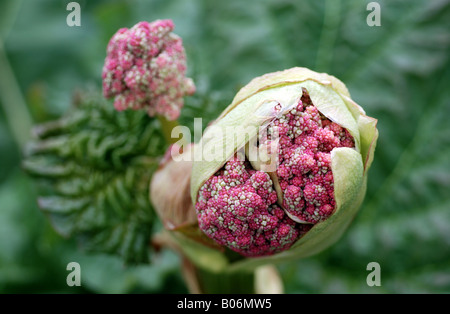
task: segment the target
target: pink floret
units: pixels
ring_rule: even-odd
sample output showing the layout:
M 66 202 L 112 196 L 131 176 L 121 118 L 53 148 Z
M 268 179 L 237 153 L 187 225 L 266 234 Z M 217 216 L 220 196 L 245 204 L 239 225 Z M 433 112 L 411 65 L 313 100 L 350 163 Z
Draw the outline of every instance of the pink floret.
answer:
M 240 161 L 235 157 L 226 163 L 225 167 L 209 179 L 205 183 L 200 189 L 196 207 L 200 228 L 210 237 L 219 243 L 245 256 L 255 256 L 270 255 L 287 249 L 303 234 L 309 229 L 309 225 L 300 225 L 289 219 L 282 209 L 276 205 L 277 197 L 272 181 L 266 172 L 252 170 L 247 162 Z
M 191 79 L 185 77 L 186 67 L 186 58 L 181 38 L 173 34 L 174 25 L 171 20 L 158 20 L 151 23 L 141 22 L 129 29 L 125 28 L 120 29 L 111 39 L 107 47 L 107 52 L 102 75 L 104 96 L 108 98 L 114 97 L 114 105 L 117 110 L 131 109 L 136 110 L 144 109 L 151 117 L 157 114 L 165 116 L 169 121 L 177 118 L 184 103 L 183 97 L 195 93 L 195 87 Z
M 280 186 L 283 193 L 283 208 L 295 221 L 313 224 L 326 220 L 333 212 L 335 207 L 333 179 L 331 164 L 331 150 L 337 147 L 355 147 L 353 138 L 349 132 L 341 126 L 322 115 L 313 104 L 306 90 L 304 90 L 301 99 L 296 107 L 287 112 L 281 113 L 278 106 L 274 108 L 274 113 L 278 115 L 272 124 L 277 125 L 281 123 L 289 126 L 284 135 L 288 140 L 280 141 L 279 165 L 276 173 L 278 177 Z

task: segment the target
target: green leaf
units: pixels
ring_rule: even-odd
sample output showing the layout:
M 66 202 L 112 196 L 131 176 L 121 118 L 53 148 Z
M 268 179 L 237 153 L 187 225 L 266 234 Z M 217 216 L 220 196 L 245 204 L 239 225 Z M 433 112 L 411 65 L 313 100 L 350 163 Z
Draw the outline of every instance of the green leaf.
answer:
M 86 249 L 118 254 L 127 262 L 148 262 L 149 245 L 153 224 L 156 218 L 149 199 L 148 188 L 151 176 L 158 163 L 158 157 L 163 154 L 166 145 L 159 129 L 159 122 L 142 112 L 117 112 L 112 104 L 99 97 L 101 96 L 86 96 L 62 118 L 36 127 L 33 133 L 38 137 L 26 147 L 27 156 L 23 163 L 24 170 L 47 183 L 47 190 L 38 200 L 39 207 L 47 214 L 55 229 L 64 236 L 75 236 Z

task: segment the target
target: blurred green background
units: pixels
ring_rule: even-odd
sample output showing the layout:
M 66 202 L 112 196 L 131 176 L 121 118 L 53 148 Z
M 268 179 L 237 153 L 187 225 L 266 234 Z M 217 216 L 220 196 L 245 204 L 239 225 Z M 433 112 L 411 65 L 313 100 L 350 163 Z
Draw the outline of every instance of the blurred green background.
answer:
M 197 100 L 186 99 L 182 122 L 189 124 L 192 111 L 199 97 L 205 100 L 203 118 L 213 119 L 231 100 L 237 90 L 255 76 L 296 66 L 302 66 L 334 75 L 345 82 L 353 98 L 369 115 L 377 118 L 380 135 L 373 165 L 370 171 L 367 197 L 353 224 L 338 243 L 317 256 L 279 265 L 287 293 L 450 293 L 450 122 L 450 1 L 377 1 L 381 7 L 381 26 L 369 27 L 366 22 L 368 0 L 293 1 L 227 0 L 77 1 L 81 6 L 81 27 L 69 27 L 66 23 L 68 0 L 26 0 L 21 1 L 1 1 L 0 7 L 0 293 L 7 293 L 131 293 L 135 292 L 156 293 L 186 292 L 176 254 L 165 250 L 152 256 L 151 266 L 125 267 L 117 257 L 83 252 L 72 239 L 65 239 L 56 234 L 36 205 L 37 185 L 20 169 L 22 147 L 28 136 L 31 124 L 46 121 L 59 116 L 66 111 L 76 90 L 101 90 L 101 74 L 107 42 L 118 28 L 134 26 L 138 21 L 171 18 L 176 24 L 175 32 L 183 38 L 188 58 L 188 74 L 197 84 Z M 66 286 L 66 265 L 73 261 L 80 263 L 82 270 L 82 287 Z M 381 287 L 368 287 L 366 265 L 377 261 L 381 267 Z

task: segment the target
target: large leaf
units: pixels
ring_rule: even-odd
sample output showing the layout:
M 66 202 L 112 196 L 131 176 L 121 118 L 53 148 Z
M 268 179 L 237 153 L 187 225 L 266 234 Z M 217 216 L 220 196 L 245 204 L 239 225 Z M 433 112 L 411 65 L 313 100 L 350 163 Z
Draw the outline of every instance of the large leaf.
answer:
M 157 158 L 164 153 L 165 144 L 157 120 L 150 118 L 143 112 L 117 112 L 111 104 L 100 97 L 86 96 L 86 99 L 79 100 L 72 110 L 60 119 L 35 127 L 34 133 L 37 138 L 34 142 L 29 143 L 26 150 L 27 157 L 23 165 L 29 174 L 41 178 L 49 184 L 48 191 L 39 197 L 38 202 L 40 207 L 49 217 L 55 229 L 64 236 L 76 236 L 87 249 L 118 254 L 128 262 L 148 262 L 151 232 L 155 218 L 148 195 L 148 189 L 151 176 L 158 163 Z

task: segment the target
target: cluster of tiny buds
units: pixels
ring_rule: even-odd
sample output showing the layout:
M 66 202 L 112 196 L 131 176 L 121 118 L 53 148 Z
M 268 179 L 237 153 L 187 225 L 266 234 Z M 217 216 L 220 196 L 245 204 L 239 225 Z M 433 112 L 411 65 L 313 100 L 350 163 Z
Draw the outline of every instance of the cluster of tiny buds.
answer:
M 304 225 L 298 224 L 291 220 L 277 204 L 277 194 L 273 187 L 273 183 L 268 174 L 264 172 L 251 169 L 249 164 L 236 156 L 226 163 L 225 167 L 209 179 L 200 189 L 196 207 L 200 229 L 217 242 L 245 256 L 253 256 L 270 255 L 287 249 L 303 234 L 309 229 L 311 225 Z
M 102 75 L 104 96 L 108 98 L 114 97 L 114 105 L 117 110 L 133 109 L 137 110 L 144 109 L 151 117 L 157 114 L 164 116 L 171 121 L 177 118 L 183 105 L 183 97 L 195 93 L 195 86 L 191 79 L 185 77 L 186 69 L 186 58 L 181 38 L 172 33 L 175 24 L 170 20 L 157 20 L 151 23 L 141 21 L 130 29 L 122 28 L 112 37 L 107 47 L 107 54 Z
M 342 147 L 354 147 L 354 140 L 350 133 L 344 128 L 322 115 L 312 103 L 308 94 L 305 90 L 297 106 L 286 112 L 281 112 L 281 106 L 275 106 L 274 110 L 278 117 L 273 121 L 267 140 L 270 140 L 270 133 L 276 131 L 279 138 L 278 155 L 278 167 L 276 172 L 280 187 L 283 192 L 283 207 L 291 218 L 298 222 L 315 224 L 328 218 L 333 212 L 335 207 L 333 177 L 331 166 L 331 152 L 333 148 Z
M 271 134 L 278 134 L 278 167 L 275 173 L 283 196 L 282 200 L 278 199 L 274 183 L 266 172 L 254 170 L 249 162 L 236 155 L 226 163 L 224 167 L 206 181 L 199 190 L 196 208 L 200 228 L 210 237 L 219 243 L 245 256 L 255 256 L 270 255 L 287 249 L 315 224 L 326 219 L 334 212 L 335 206 L 333 178 L 331 167 L 331 149 L 338 147 L 354 147 L 354 139 L 348 131 L 322 115 L 312 103 L 305 89 L 296 107 L 284 112 L 279 104 L 274 107 L 274 113 L 276 117 L 268 128 L 265 137 L 260 140 L 259 145 L 267 145 L 271 140 Z

